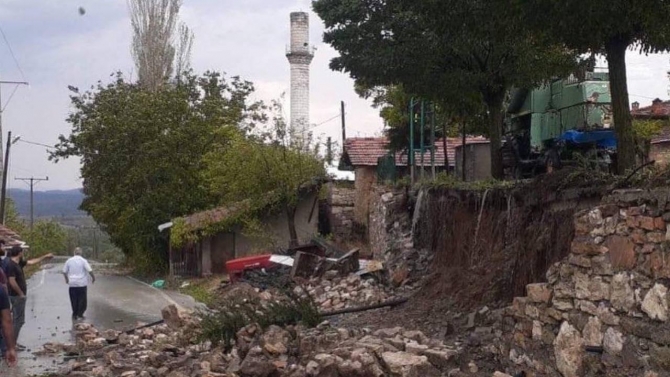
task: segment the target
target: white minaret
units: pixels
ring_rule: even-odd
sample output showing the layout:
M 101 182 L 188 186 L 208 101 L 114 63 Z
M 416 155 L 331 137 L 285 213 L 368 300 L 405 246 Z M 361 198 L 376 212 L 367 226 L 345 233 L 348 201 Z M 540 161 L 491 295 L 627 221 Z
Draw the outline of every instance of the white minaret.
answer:
M 290 125 L 296 135 L 301 135 L 304 137 L 309 127 L 309 66 L 314 56 L 312 47 L 309 43 L 309 22 L 308 13 L 304 12 L 292 12 L 290 15 L 290 45 L 287 49 L 286 55 L 290 64 L 290 78 L 291 82 L 290 89 Z

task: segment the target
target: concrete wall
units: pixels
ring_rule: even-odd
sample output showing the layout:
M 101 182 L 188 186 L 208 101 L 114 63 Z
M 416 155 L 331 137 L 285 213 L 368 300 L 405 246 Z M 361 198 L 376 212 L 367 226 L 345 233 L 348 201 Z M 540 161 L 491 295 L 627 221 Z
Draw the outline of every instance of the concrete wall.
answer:
M 479 143 L 477 144 L 469 144 L 465 146 L 466 150 L 466 181 L 470 181 L 485 180 L 491 178 L 490 151 L 490 144 L 486 143 Z M 455 148 L 455 159 L 456 163 L 455 172 L 458 178 L 462 177 L 462 168 L 463 164 L 462 160 L 463 152 L 463 146 L 460 145 Z
M 247 232 L 240 228 L 232 232 L 219 233 L 213 236 L 203 238 L 201 245 L 203 252 L 203 274 L 220 273 L 225 272 L 225 262 L 232 259 L 263 253 L 274 253 L 280 248 L 288 247 L 290 239 L 287 216 L 283 211 L 273 211 L 262 218 L 262 226 L 261 233 Z M 318 233 L 318 205 L 313 205 L 318 197 L 318 191 L 305 196 L 299 203 L 295 216 L 296 229 L 300 243 L 306 242 Z M 313 212 L 310 218 L 313 207 Z

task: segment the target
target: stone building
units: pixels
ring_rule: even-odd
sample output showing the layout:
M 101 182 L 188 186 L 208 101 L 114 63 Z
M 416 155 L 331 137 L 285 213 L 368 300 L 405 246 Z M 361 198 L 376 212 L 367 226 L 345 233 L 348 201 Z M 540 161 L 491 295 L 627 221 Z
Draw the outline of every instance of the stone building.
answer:
M 355 222 L 367 228 L 370 209 L 370 203 L 373 187 L 377 183 L 380 176 L 388 175 L 389 166 L 382 167 L 385 158 L 390 158 L 392 174 L 396 179 L 408 176 L 410 171 L 407 153 L 397 153 L 391 157 L 387 148 L 388 142 L 386 137 L 366 137 L 362 138 L 346 138 L 344 149 L 340 162 L 340 168 L 355 171 L 355 193 L 354 204 Z M 463 142 L 460 138 L 447 138 L 447 149 L 446 157 L 449 165 L 445 167 L 445 157 L 444 144 L 442 140 L 436 140 L 435 144 L 434 163 L 438 172 L 447 170 L 452 171 L 455 165 L 455 147 Z M 426 176 L 431 173 L 431 151 L 425 151 L 423 158 L 423 168 Z M 420 177 L 421 166 L 421 156 L 420 151 L 415 152 L 416 179 Z M 486 142 L 484 137 L 468 137 L 465 143 Z

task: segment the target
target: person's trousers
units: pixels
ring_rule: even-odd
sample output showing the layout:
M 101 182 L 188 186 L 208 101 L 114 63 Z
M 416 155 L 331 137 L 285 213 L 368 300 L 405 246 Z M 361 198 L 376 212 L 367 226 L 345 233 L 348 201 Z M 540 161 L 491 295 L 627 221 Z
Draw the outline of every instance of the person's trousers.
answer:
M 69 287 L 69 293 L 71 304 L 72 309 L 73 317 L 83 317 L 84 313 L 87 308 L 87 287 Z
M 10 301 L 12 308 L 13 326 L 15 341 L 18 342 L 20 331 L 25 322 L 25 309 L 27 298 L 28 297 L 10 296 Z

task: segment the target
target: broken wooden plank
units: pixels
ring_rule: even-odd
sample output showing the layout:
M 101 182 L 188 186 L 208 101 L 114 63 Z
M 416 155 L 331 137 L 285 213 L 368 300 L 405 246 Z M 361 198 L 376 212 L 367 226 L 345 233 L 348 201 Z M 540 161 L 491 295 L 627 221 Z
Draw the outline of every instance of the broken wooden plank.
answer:
M 349 308 L 327 312 L 319 314 L 323 317 L 328 317 L 343 314 L 359 312 L 377 309 L 387 307 L 392 307 L 400 305 L 408 301 L 408 298 L 397 299 L 388 301 L 378 304 Z

